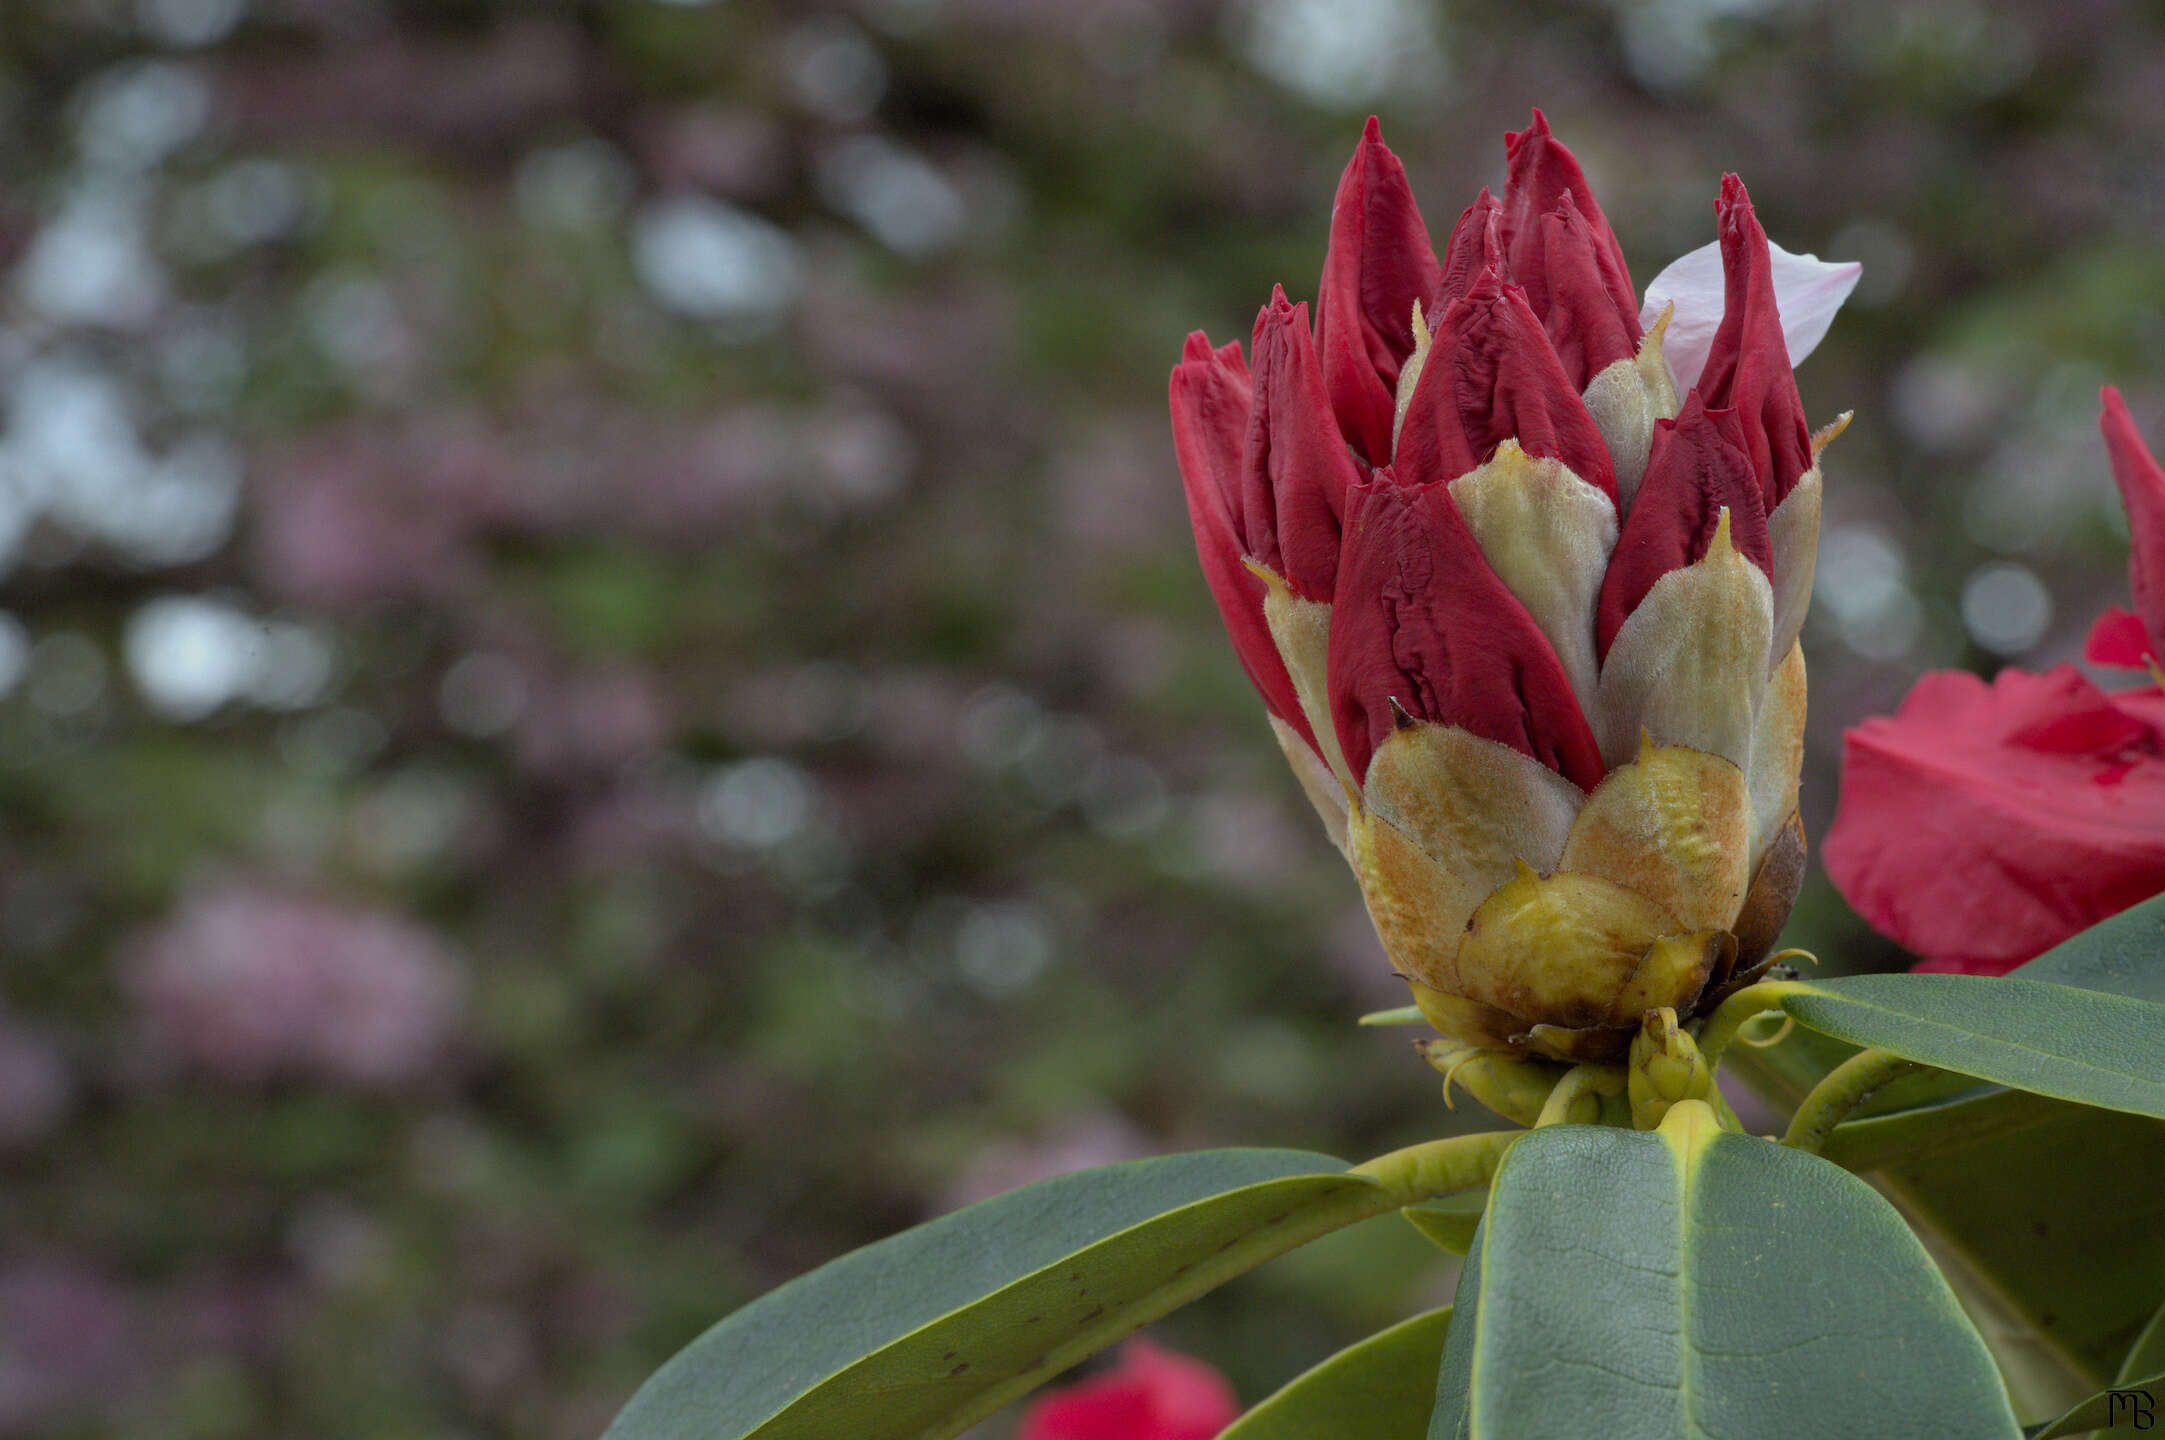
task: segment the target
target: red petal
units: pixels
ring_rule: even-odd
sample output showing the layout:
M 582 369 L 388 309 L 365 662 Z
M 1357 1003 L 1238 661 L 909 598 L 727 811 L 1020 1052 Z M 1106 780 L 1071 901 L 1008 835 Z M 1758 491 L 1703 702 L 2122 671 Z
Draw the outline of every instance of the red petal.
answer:
M 1502 206 L 1484 186 L 1476 202 L 1461 214 L 1451 233 L 1444 258 L 1441 283 L 1433 302 L 1426 302 L 1428 322 L 1433 327 L 1449 303 L 1468 294 L 1484 271 L 1506 272 L 1506 260 L 1501 231 Z
M 1847 733 L 1839 812 L 1822 851 L 1832 881 L 1871 924 L 1940 968 L 1999 974 L 2165 887 L 2165 711 L 2154 691 L 2107 696 L 2068 665 L 2042 675 L 2006 668 L 1990 686 L 1966 672 L 1937 672 L 1921 679 L 1895 716 L 1872 719 Z
M 2084 658 L 2092 664 L 2121 668 L 2142 669 L 2147 667 L 2147 658 L 2157 653 L 2141 617 L 2118 606 L 2107 609 L 2094 623 L 2087 639 Z
M 1314 745 L 1314 738 L 1263 616 L 1264 583 L 1242 563 L 1247 551 L 1240 534 L 1237 508 L 1243 451 L 1251 402 L 1251 384 L 1236 341 L 1214 352 L 1201 331 L 1188 336 L 1182 362 L 1171 371 L 1170 398 L 1174 443 L 1202 568 L 1240 660 L 1270 711 Z
M 1734 411 L 1709 411 L 1695 390 L 1675 419 L 1656 421 L 1647 469 L 1604 576 L 1597 609 L 1597 651 L 1604 660 L 1617 631 L 1662 576 L 1703 559 L 1715 535 L 1722 508 L 1730 510 L 1731 544 L 1771 576 L 1771 545 L 1759 485 Z
M 2165 651 L 2157 642 L 2165 636 L 2165 473 L 2143 442 L 2117 388 L 2103 388 L 2101 424 L 2113 470 L 2129 520 L 2131 533 L 2130 584 L 2136 609 L 2152 642 L 2149 648 L 2153 654 Z
M 1450 304 L 1436 320 L 1433 345 L 1410 400 L 1393 469 L 1410 484 L 1452 480 L 1483 463 L 1501 441 L 1514 438 L 1531 455 L 1560 460 L 1580 477 L 1615 498 L 1614 467 L 1608 449 L 1519 288 L 1499 283 L 1493 271 L 1485 271 L 1466 295 Z
M 1306 305 L 1292 305 L 1280 287 L 1257 319 L 1253 335 L 1254 397 L 1242 463 L 1240 508 L 1248 553 L 1286 578 L 1302 597 L 1328 603 L 1335 584 L 1345 492 L 1359 477 L 1332 412 L 1310 334 Z
M 1582 392 L 1594 376 L 1616 360 L 1635 356 L 1642 335 L 1633 299 L 1627 291 L 1620 301 L 1603 273 L 1597 237 L 1568 189 L 1556 208 L 1538 217 L 1529 234 L 1522 235 L 1511 261 L 1511 276 L 1526 292 L 1529 305 L 1542 322 L 1572 384 Z
M 1631 316 L 1635 328 L 1638 303 L 1621 246 L 1600 207 L 1586 176 L 1571 152 L 1553 136 L 1543 113 L 1536 107 L 1527 131 L 1506 134 L 1507 180 L 1501 222 L 1502 236 L 1510 262 L 1509 275 L 1522 286 L 1539 266 L 1531 258 L 1541 246 L 1540 219 L 1556 210 L 1568 191 L 1585 222 L 1599 280 L 1620 313 Z
M 1734 174 L 1725 176 L 1717 213 L 1725 282 L 1724 313 L 1698 384 L 1710 407 L 1737 410 L 1770 514 L 1813 463 L 1809 432 L 1792 370 L 1775 297 L 1767 240 L 1742 183 Z
M 1240 1415 L 1239 1405 L 1230 1385 L 1211 1365 L 1137 1340 L 1129 1341 L 1117 1366 L 1092 1379 L 1047 1394 L 1026 1410 L 1015 1433 L 1015 1440 L 1211 1440 Z
M 1353 773 L 1364 776 L 1369 760 L 1404 712 L 1416 719 L 1456 725 L 1538 759 L 1590 792 L 1605 771 L 1597 747 L 1554 650 L 1521 604 L 1491 569 L 1444 484 L 1410 485 L 1380 471 L 1374 481 L 1349 491 L 1349 514 L 1329 646 L 1328 681 L 1334 721 Z
M 1373 463 L 1386 463 L 1390 458 L 1397 375 L 1412 349 L 1411 312 L 1416 301 L 1427 304 L 1440 288 L 1440 269 L 1400 161 L 1381 140 L 1379 122 L 1371 116 L 1355 153 L 1341 179 L 1334 204 L 1331 237 L 1317 301 L 1318 340 L 1324 376 L 1347 441 Z

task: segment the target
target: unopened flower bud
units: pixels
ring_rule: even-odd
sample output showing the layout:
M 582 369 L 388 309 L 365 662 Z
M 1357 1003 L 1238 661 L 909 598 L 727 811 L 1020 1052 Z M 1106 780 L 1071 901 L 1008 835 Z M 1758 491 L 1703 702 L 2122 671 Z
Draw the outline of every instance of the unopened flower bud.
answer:
M 1175 437 L 1205 573 L 1294 771 L 1357 875 L 1383 945 L 1428 1020 L 1455 1045 L 1570 1062 L 1621 1060 L 1649 1009 L 1687 1017 L 1757 974 L 1797 894 L 1805 850 L 1796 807 L 1806 680 L 1797 638 L 1809 596 L 1819 521 L 1819 438 L 1807 433 L 1791 369 L 1791 336 L 1818 337 L 1855 272 L 1773 250 L 1734 176 L 1723 183 L 1716 243 L 1657 280 L 1665 302 L 1636 308 L 1622 250 L 1577 162 L 1539 116 L 1510 141 L 1503 199 L 1485 194 L 1459 218 L 1439 263 L 1400 165 L 1371 121 L 1339 189 L 1316 326 L 1280 290 L 1256 321 L 1252 376 L 1236 350 L 1194 336 L 1171 384 Z M 1690 374 L 1672 371 L 1666 337 L 1696 336 Z
M 1680 1028 L 1674 1009 L 1660 1007 L 1647 1011 L 1630 1047 L 1627 1087 L 1635 1129 L 1655 1130 L 1673 1105 L 1685 1100 L 1706 1100 L 1713 1088 L 1712 1071 L 1693 1039 Z

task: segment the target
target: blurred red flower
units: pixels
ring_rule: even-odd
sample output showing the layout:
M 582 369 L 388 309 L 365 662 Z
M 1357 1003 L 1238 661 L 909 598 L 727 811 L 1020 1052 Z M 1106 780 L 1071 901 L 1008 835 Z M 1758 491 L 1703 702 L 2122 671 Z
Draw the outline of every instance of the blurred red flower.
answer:
M 2107 694 L 2068 664 L 2040 676 L 2009 667 L 1990 684 L 1962 671 L 1923 676 L 1894 716 L 1873 718 L 1847 733 L 1839 811 L 1824 846 L 1825 865 L 1836 886 L 1873 926 L 1925 958 L 1918 968 L 1999 975 L 2137 902 L 2165 890 L 2165 695 L 2155 686 Z M 2105 389 L 2101 423 L 2133 532 L 2132 586 L 2137 612 L 2113 609 L 2094 628 L 2086 656 L 2094 663 L 2139 668 L 2164 649 L 2155 638 L 2165 631 L 2165 473 L 2144 446 L 2116 389 Z
M 1240 1415 L 1239 1403 L 1227 1379 L 1204 1362 L 1134 1339 L 1126 1344 L 1116 1367 L 1092 1379 L 1045 1394 L 1026 1411 L 1016 1432 L 1016 1440 L 1211 1440 Z

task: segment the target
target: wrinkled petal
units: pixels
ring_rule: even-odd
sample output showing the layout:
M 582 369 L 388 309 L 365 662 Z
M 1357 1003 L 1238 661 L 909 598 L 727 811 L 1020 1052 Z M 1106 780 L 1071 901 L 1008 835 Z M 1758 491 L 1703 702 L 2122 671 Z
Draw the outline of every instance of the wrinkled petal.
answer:
M 2117 388 L 2103 388 L 2101 424 L 2111 464 L 2129 520 L 2132 544 L 2129 572 L 2135 613 L 2141 616 L 2154 653 L 2165 646 L 2165 473 L 2144 443 Z
M 1324 379 L 1347 441 L 1375 465 L 1389 461 L 1391 424 L 1399 369 L 1412 348 L 1410 321 L 1413 304 L 1430 302 L 1441 286 L 1441 270 L 1400 161 L 1381 140 L 1379 122 L 1372 116 L 1339 185 L 1333 209 L 1331 237 L 1317 301 L 1317 339 Z
M 1534 257 L 1542 245 L 1541 218 L 1558 209 L 1568 192 L 1582 218 L 1600 279 L 1616 310 L 1628 316 L 1633 313 L 1634 292 L 1620 242 L 1609 225 L 1575 156 L 1554 137 L 1542 112 L 1537 107 L 1527 130 L 1506 135 L 1507 179 L 1500 226 L 1512 277 L 1524 283 L 1522 276 L 1539 267 Z
M 1660 577 L 1618 630 L 1605 656 L 1591 720 L 1608 763 L 1625 764 L 1637 753 L 1643 731 L 1658 744 L 1683 745 L 1722 756 L 1743 769 L 1749 768 L 1755 726 L 1766 687 L 1766 655 L 1772 627 L 1772 591 L 1763 569 L 1737 552 L 1725 517 L 1702 559 Z
M 1365 776 L 1372 753 L 1409 719 L 1454 725 L 1538 759 L 1586 790 L 1603 774 L 1598 750 L 1560 662 L 1540 629 L 1487 563 L 1446 487 L 1402 485 L 1386 470 L 1351 492 L 1337 599 L 1333 607 L 1328 672 L 1333 715 L 1346 760 L 1357 777 Z
M 1043 1395 L 1026 1410 L 1016 1429 L 1015 1440 L 1211 1440 L 1240 1415 L 1238 1400 L 1226 1379 L 1206 1363 L 1136 1339 L 1127 1342 L 1115 1367 L 1095 1377 Z
M 1239 659 L 1272 714 L 1293 728 L 1311 745 L 1315 743 L 1291 681 L 1268 630 L 1264 614 L 1265 583 L 1248 569 L 1238 514 L 1241 470 L 1251 402 L 1251 383 L 1236 342 L 1214 352 L 1202 332 L 1189 335 L 1182 360 L 1170 377 L 1170 403 L 1175 449 L 1201 565 Z
M 1253 398 L 1242 461 L 1240 510 L 1247 553 L 1281 575 L 1305 598 L 1328 602 L 1335 584 L 1345 492 L 1359 477 L 1333 415 L 1309 331 L 1306 304 L 1292 305 L 1280 287 L 1257 318 L 1253 335 Z
M 1704 393 L 1710 408 L 1735 409 L 1765 496 L 1765 509 L 1771 512 L 1812 464 L 1811 438 L 1788 356 L 1772 281 L 1771 250 L 1740 179 L 1725 175 L 1717 213 L 1725 283 L 1723 321 L 1713 337 L 1705 367 L 1695 387 Z
M 1490 565 L 1545 633 L 1584 708 L 1592 704 L 1598 672 L 1594 645 L 1596 604 L 1619 530 L 1615 508 L 1601 492 L 1570 473 L 1560 462 L 1527 456 L 1514 441 L 1504 441 L 1488 463 L 1450 483 L 1451 495 Z
M 1828 875 L 1871 925 L 1939 967 L 2000 974 L 2165 887 L 2165 705 L 2154 692 L 2108 696 L 2067 665 L 2041 675 L 2008 668 L 1989 684 L 1965 672 L 1936 672 L 1922 677 L 1894 716 L 1871 719 L 1847 733 L 1838 814 L 1822 851 Z
M 2153 646 L 2143 619 L 2129 610 L 2115 606 L 2107 609 L 2094 623 L 2086 641 L 2084 657 L 2089 663 L 2118 668 L 2144 669 L 2158 648 Z
M 1541 321 L 1574 388 L 1582 392 L 1594 376 L 1613 363 L 1634 357 L 1643 334 L 1627 283 L 1621 298 L 1611 289 L 1603 269 L 1604 250 L 1579 207 L 1575 194 L 1567 189 L 1554 209 L 1540 216 L 1511 259 L 1511 277 L 1525 290 L 1529 305 Z
M 1656 422 L 1647 470 L 1603 581 L 1597 614 L 1597 644 L 1606 658 L 1621 627 L 1663 576 L 1696 563 L 1706 555 L 1725 516 L 1731 543 L 1764 573 L 1772 574 L 1771 550 L 1760 490 L 1736 414 L 1707 408 L 1696 391 L 1690 394 L 1676 419 Z
M 1668 339 L 1668 356 L 1680 390 L 1698 384 L 1725 307 L 1721 241 L 1717 240 L 1680 256 L 1648 283 L 1640 313 L 1641 326 L 1650 328 L 1664 306 L 1673 303 L 1676 308 Z M 1769 241 L 1771 276 L 1787 354 L 1792 367 L 1800 365 L 1823 340 L 1837 312 L 1855 288 L 1863 270 L 1859 262 L 1825 262 L 1810 254 L 1794 254 Z
M 1507 262 L 1501 231 L 1502 206 L 1485 186 L 1476 201 L 1461 214 L 1448 239 L 1438 291 L 1428 309 L 1438 315 L 1451 301 L 1467 295 L 1484 271 L 1506 274 Z
M 1513 439 L 1530 455 L 1559 460 L 1579 478 L 1614 498 L 1614 473 L 1605 442 L 1518 287 L 1502 284 L 1492 272 L 1484 272 L 1468 295 L 1450 304 L 1434 321 L 1433 339 L 1406 411 L 1393 469 L 1410 484 L 1453 480 L 1483 463 L 1503 440 Z

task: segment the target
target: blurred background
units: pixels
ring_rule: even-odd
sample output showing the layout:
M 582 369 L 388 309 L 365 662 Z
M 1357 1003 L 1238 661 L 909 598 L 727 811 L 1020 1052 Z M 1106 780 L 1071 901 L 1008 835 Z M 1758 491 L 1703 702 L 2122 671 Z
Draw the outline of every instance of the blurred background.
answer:
M 1197 572 L 1164 417 L 1165 376 L 1188 329 L 1241 337 L 1273 281 L 1312 297 L 1336 176 L 1373 108 L 1441 235 L 1539 102 L 1591 172 L 1640 280 L 1711 235 L 1720 173 L 1743 172 L 1776 240 L 1866 267 L 1858 294 L 1800 378 L 1813 421 L 1859 415 L 1828 457 L 1805 818 L 1824 833 L 1844 724 L 1890 707 L 1922 668 L 2070 659 L 2096 610 L 2124 597 L 2124 532 L 2093 421 L 2108 376 L 2165 438 L 2165 11 L 2112 3 L 1406 0 L 10 0 L 0 8 L 0 1435 L 40 1437 L 593 1437 L 650 1369 L 728 1308 L 847 1248 L 1030 1178 L 1177 1147 L 1278 1143 L 1358 1156 L 1462 1126 L 1401 1032 L 1354 1029 L 1359 1012 L 1400 1003 L 1348 877 L 1282 765 Z M 1449 1297 L 1452 1270 L 1395 1218 L 1302 1251 L 1156 1328 L 1229 1371 L 1247 1400 L 1363 1332 Z M 1789 934 L 1842 969 L 1901 964 L 1815 876 Z

